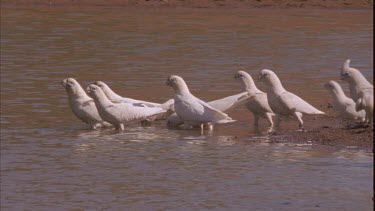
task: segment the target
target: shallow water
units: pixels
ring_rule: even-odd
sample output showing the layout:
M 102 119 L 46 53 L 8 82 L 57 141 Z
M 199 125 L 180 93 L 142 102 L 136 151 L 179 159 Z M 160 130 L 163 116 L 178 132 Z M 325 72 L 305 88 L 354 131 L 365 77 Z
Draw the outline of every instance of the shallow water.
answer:
M 172 90 L 164 85 L 168 74 L 177 74 L 185 78 L 192 92 L 197 96 L 208 101 L 239 93 L 241 87 L 232 77 L 239 68 L 255 76 L 263 68 L 274 69 L 288 90 L 293 91 L 323 111 L 331 98 L 321 85 L 330 80 L 337 80 L 347 92 L 347 85 L 339 80 L 339 68 L 346 58 L 368 78 L 373 77 L 373 31 L 372 12 L 365 10 L 251 10 L 161 9 L 87 8 L 3 8 L 1 20 L 1 210 L 95 209 L 134 210 L 200 210 L 205 209 L 228 210 L 291 210 L 295 209 L 316 210 L 372 210 L 373 182 L 373 153 L 359 150 L 345 149 L 340 150 L 306 144 L 269 143 L 268 137 L 254 133 L 251 114 L 243 107 L 229 113 L 237 122 L 225 125 L 217 125 L 212 133 L 189 130 L 172 130 L 167 128 L 163 120 L 148 127 L 130 126 L 123 133 L 111 130 L 91 131 L 73 115 L 68 106 L 66 93 L 59 83 L 64 77 L 76 77 L 84 87 L 96 80 L 106 81 L 120 95 L 157 102 L 164 102 L 173 96 Z M 290 121 L 281 126 L 292 129 L 297 127 L 297 122 Z M 311 120 L 306 122 L 306 126 L 318 123 Z M 265 88 L 258 83 L 260 90 Z

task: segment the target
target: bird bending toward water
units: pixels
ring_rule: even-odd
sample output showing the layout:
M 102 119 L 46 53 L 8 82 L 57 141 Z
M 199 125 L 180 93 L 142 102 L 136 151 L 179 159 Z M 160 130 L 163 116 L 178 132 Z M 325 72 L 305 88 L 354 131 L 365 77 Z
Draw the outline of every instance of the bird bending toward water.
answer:
M 200 126 L 203 131 L 204 126 L 208 126 L 210 130 L 213 128 L 213 124 L 217 123 L 218 124 L 224 123 L 235 122 L 228 115 L 213 107 L 209 105 L 205 102 L 197 98 L 191 94 L 184 80 L 180 76 L 172 75 L 167 78 L 166 85 L 172 87 L 175 93 L 174 98 L 174 107 L 175 111 L 179 117 L 183 120 L 184 124 L 191 126 Z
M 222 112 L 227 112 L 244 104 L 249 101 L 250 97 L 248 93 L 247 92 L 243 92 L 238 94 L 229 96 L 224 98 L 208 102 L 206 103 L 209 105 L 221 111 Z M 167 125 L 171 127 L 177 127 L 183 124 L 184 123 L 182 119 L 175 113 L 172 113 L 167 119 Z
M 356 103 L 351 98 L 347 97 L 339 84 L 335 81 L 331 81 L 329 82 L 324 84 L 324 87 L 331 93 L 333 105 L 335 110 L 336 110 L 341 118 L 363 122 L 365 121 L 365 115 L 366 115 L 365 111 L 356 111 Z

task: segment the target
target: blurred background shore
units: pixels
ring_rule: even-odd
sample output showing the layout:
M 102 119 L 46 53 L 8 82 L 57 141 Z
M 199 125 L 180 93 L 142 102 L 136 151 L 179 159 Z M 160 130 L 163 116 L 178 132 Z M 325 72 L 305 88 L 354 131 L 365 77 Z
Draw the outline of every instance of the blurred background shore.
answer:
M 373 7 L 373 0 L 1 0 L 1 6 L 113 6 L 136 7 L 169 7 L 198 8 L 239 8 L 243 9 L 258 8 L 315 8 L 338 9 L 366 9 L 371 10 Z

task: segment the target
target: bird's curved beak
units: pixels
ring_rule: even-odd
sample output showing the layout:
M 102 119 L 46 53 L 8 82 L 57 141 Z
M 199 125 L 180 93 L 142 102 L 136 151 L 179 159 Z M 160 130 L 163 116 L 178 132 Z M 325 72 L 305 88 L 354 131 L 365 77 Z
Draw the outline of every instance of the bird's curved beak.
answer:
M 87 93 L 90 93 L 92 91 L 90 86 L 89 85 L 86 89 Z
M 257 79 L 259 81 L 263 81 L 265 77 L 263 74 L 260 74 Z
M 165 83 L 166 85 L 171 87 L 172 85 L 172 81 L 171 83 L 170 77 L 168 77 Z
M 67 79 L 65 79 L 61 81 L 62 86 L 65 88 L 67 87 Z
M 342 80 L 344 80 L 348 77 L 346 75 L 342 74 L 340 74 L 340 79 Z

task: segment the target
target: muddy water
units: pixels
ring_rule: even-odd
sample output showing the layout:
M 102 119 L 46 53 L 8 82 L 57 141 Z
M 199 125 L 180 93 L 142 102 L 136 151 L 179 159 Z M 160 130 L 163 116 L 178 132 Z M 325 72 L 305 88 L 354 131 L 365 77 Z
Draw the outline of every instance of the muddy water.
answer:
M 96 80 L 106 81 L 120 95 L 157 102 L 162 102 L 172 97 L 174 92 L 163 84 L 168 74 L 178 74 L 185 78 L 193 93 L 204 100 L 212 100 L 238 93 L 241 86 L 233 79 L 234 72 L 241 68 L 255 76 L 263 67 L 275 70 L 288 90 L 295 92 L 323 111 L 330 97 L 321 85 L 329 80 L 339 80 L 338 69 L 346 58 L 352 58 L 352 65 L 361 70 L 367 78 L 372 78 L 373 72 L 373 31 L 372 15 L 369 11 L 273 10 L 249 10 L 243 11 L 178 9 L 178 10 L 98 8 L 26 8 L 2 9 L 1 26 L 1 210 L 102 209 L 125 210 L 297 210 L 372 210 L 373 185 L 372 178 L 373 154 L 366 151 L 347 149 L 336 150 L 322 146 L 297 145 L 286 142 L 270 144 L 267 136 L 253 132 L 252 117 L 247 110 L 240 108 L 229 114 L 238 122 L 232 124 L 216 126 L 212 134 L 191 130 L 172 130 L 167 128 L 164 120 L 147 127 L 135 125 L 120 133 L 112 130 L 92 131 L 74 117 L 67 104 L 67 96 L 59 82 L 66 77 L 76 77 L 84 87 Z M 284 128 L 296 129 L 297 122 L 284 122 Z M 320 123 L 312 119 L 306 122 L 306 127 Z

